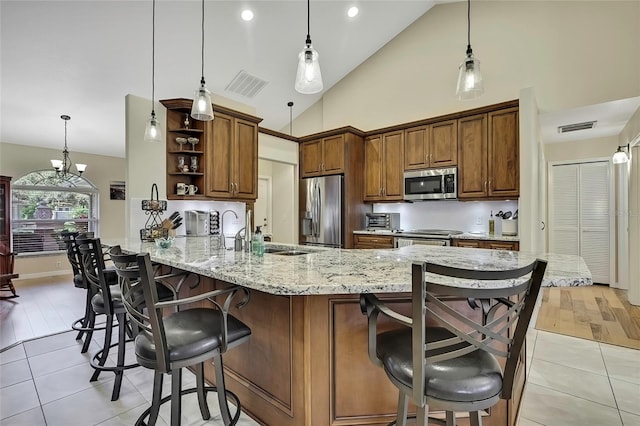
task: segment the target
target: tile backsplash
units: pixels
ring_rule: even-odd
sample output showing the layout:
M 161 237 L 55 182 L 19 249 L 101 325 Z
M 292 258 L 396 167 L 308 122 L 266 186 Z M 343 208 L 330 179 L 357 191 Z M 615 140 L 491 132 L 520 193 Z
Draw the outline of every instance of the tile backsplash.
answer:
M 469 232 L 488 232 L 488 223 L 491 210 L 495 216 L 499 210 L 515 212 L 518 207 L 518 201 L 469 201 L 463 202 L 455 200 L 440 200 L 409 203 L 374 204 L 373 212 L 383 212 L 400 213 L 401 223 L 401 228 L 405 230 L 425 228 L 434 229 L 448 229 Z M 496 233 L 501 234 L 500 220 L 496 220 Z

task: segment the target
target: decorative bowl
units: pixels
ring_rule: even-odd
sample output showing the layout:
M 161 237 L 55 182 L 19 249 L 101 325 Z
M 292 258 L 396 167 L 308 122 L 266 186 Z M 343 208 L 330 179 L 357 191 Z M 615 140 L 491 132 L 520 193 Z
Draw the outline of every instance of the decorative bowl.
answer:
M 165 237 L 161 238 L 156 238 L 155 241 L 156 247 L 162 249 L 166 249 L 171 247 L 174 241 L 174 237 L 169 237 L 163 238 Z

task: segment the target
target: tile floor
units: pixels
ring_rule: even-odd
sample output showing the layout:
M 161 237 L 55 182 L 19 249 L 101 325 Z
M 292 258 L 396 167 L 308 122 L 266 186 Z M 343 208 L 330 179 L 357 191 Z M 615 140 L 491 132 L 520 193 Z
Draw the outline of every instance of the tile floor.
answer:
M 134 369 L 126 372 L 119 401 L 110 402 L 113 376 L 105 373 L 98 382 L 90 383 L 88 379 L 93 371 L 88 364 L 89 354 L 80 354 L 74 333 L 68 332 L 19 344 L 0 354 L 0 426 L 81 426 L 96 425 L 105 426 L 130 425 L 149 404 L 153 379 L 151 371 L 143 368 Z M 596 426 L 640 426 L 640 351 L 575 338 L 531 329 L 528 336 L 529 378 L 521 408 L 519 426 L 557 425 Z M 207 422 L 200 419 L 195 395 L 185 396 L 183 407 L 183 426 L 221 425 L 215 393 L 209 395 L 213 419 Z M 168 405 L 162 407 L 160 425 L 167 425 L 170 413 Z M 194 387 L 195 379 L 190 372 L 185 371 L 184 387 Z M 242 426 L 258 425 L 244 414 L 238 424 Z M 97 351 L 100 336 L 96 336 L 89 351 Z M 170 377 L 165 378 L 165 395 L 170 391 Z M 133 357 L 129 350 L 127 358 Z
M 132 425 L 141 412 L 148 407 L 152 388 L 152 372 L 142 367 L 126 371 L 120 401 L 110 402 L 113 375 L 104 373 L 98 382 L 88 382 L 92 370 L 88 364 L 89 354 L 80 354 L 74 333 L 67 332 L 48 337 L 24 342 L 0 353 L 0 426 L 47 426 Z M 518 424 L 522 426 L 556 425 L 605 426 L 640 426 L 640 351 L 536 330 L 532 328 L 529 332 L 527 343 L 529 373 Z M 0 335 L 3 348 L 17 340 L 24 340 L 61 323 L 68 324 L 82 313 L 73 311 L 78 306 L 83 307 L 82 292 L 71 288 L 72 293 L 80 296 L 69 309 L 72 313 L 55 313 L 51 318 L 64 317 L 63 321 L 51 321 L 43 313 L 41 322 L 31 322 L 28 329 L 18 329 L 8 321 L 19 313 L 14 310 L 22 305 L 12 303 L 0 310 Z M 207 423 L 201 420 L 195 397 L 192 393 L 184 399 L 182 425 L 222 425 L 221 419 L 215 413 L 218 405 L 215 394 L 209 395 L 213 419 Z M 89 352 L 96 352 L 101 345 L 102 336 L 96 334 Z M 160 425 L 165 425 L 169 417 L 168 405 L 161 409 Z M 185 372 L 184 387 L 192 387 L 194 382 L 193 374 Z M 244 426 L 257 424 L 244 414 L 239 424 Z M 24 292 L 19 304 L 33 303 Z M 169 393 L 170 377 L 165 378 L 165 395 Z M 42 312 L 47 312 L 46 305 L 34 305 Z M 132 353 L 126 354 L 130 360 Z
M 131 426 L 142 412 L 150 405 L 153 382 L 153 371 L 141 367 L 127 371 L 123 380 L 119 401 L 110 401 L 114 375 L 104 372 L 97 381 L 90 384 L 89 379 L 93 371 L 89 364 L 90 355 L 80 353 L 80 345 L 75 339 L 75 332 L 63 333 L 18 344 L 0 353 L 0 426 L 87 426 L 91 425 L 110 426 Z M 215 426 L 222 425 L 216 393 L 209 393 L 208 398 L 212 419 L 206 422 L 201 419 L 195 393 L 183 397 L 183 411 L 182 426 L 206 425 Z M 165 426 L 169 424 L 170 408 L 168 403 L 161 407 L 160 418 L 156 425 Z M 195 377 L 187 370 L 183 371 L 183 387 L 188 388 L 195 387 Z M 258 424 L 243 413 L 237 426 L 257 426 Z M 95 352 L 101 347 L 98 343 L 101 336 L 95 336 L 88 352 Z M 163 396 L 170 393 L 170 376 L 165 376 Z M 126 359 L 130 360 L 135 356 L 128 350 Z M 116 361 L 110 354 L 111 362 Z

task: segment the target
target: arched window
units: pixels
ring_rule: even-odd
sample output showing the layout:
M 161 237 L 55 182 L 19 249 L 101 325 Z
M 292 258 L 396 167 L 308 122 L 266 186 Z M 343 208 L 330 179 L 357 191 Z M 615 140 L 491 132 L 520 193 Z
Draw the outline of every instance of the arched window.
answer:
M 12 184 L 12 209 L 11 213 L 12 223 L 13 252 L 18 254 L 27 253 L 43 253 L 64 250 L 64 244 L 60 237 L 60 232 L 65 229 L 96 233 L 98 228 L 99 196 L 97 188 L 89 181 L 83 177 L 73 174 L 68 174 L 62 177 L 52 170 L 42 170 L 29 173 L 15 180 Z

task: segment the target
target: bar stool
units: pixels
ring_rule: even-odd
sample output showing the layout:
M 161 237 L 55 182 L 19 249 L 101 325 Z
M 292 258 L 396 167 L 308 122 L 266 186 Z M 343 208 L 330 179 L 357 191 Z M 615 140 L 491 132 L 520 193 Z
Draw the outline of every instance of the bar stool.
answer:
M 245 297 L 236 306 L 243 307 L 249 300 L 249 291 L 237 285 L 178 300 L 163 302 L 159 300 L 158 287 L 154 284 L 154 271 L 148 254 L 127 255 L 111 253 L 111 258 L 121 279 L 122 301 L 131 320 L 140 330 L 135 339 L 135 351 L 138 364 L 155 371 L 151 406 L 137 419 L 136 425 L 155 425 L 161 404 L 171 400 L 171 426 L 178 426 L 181 422 L 181 398 L 183 394 L 196 392 L 202 417 L 205 421 L 211 417 L 205 395 L 210 391 L 216 391 L 224 425 L 235 425 L 241 415 L 241 405 L 237 396 L 225 388 L 222 354 L 249 339 L 251 331 L 246 325 L 227 313 L 236 294 L 244 292 Z M 181 390 L 182 367 L 196 366 L 196 389 Z M 214 361 L 216 387 L 204 385 L 204 362 L 212 357 Z M 167 310 L 203 300 L 209 300 L 215 309 L 199 308 L 182 309 L 168 313 Z M 171 395 L 162 399 L 163 375 L 171 373 Z M 231 416 L 228 399 L 232 400 L 237 407 L 235 415 Z M 216 300 L 225 296 L 223 304 Z
M 511 400 L 519 358 L 546 267 L 546 261 L 537 260 L 529 265 L 512 270 L 484 271 L 450 267 L 418 261 L 412 265 L 412 281 L 411 318 L 393 310 L 371 294 L 362 294 L 360 300 L 363 313 L 368 316 L 369 356 L 374 364 L 382 367 L 390 380 L 399 390 L 398 409 L 396 425 L 406 425 L 409 400 L 417 406 L 416 425 L 426 426 L 430 408 L 446 410 L 446 426 L 456 426 L 455 412 L 469 412 L 471 426 L 481 426 L 481 411 L 490 408 L 501 399 Z M 486 316 L 478 322 L 458 312 L 449 302 L 471 298 L 482 299 Z M 379 314 L 400 324 L 401 328 L 376 334 Z M 467 280 L 491 282 L 484 286 L 470 288 L 443 284 L 453 277 L 457 285 Z M 504 372 L 496 357 L 506 358 Z M 436 325 L 427 326 L 427 319 Z
M 126 311 L 122 302 L 119 286 L 110 284 L 107 280 L 105 272 L 105 260 L 99 238 L 77 238 L 78 249 L 81 257 L 84 276 L 89 286 L 93 288 L 91 302 L 93 315 L 91 320 L 95 321 L 95 315 L 103 314 L 106 316 L 104 341 L 102 349 L 92 356 L 90 363 L 95 370 L 90 381 L 96 381 L 102 371 L 109 371 L 115 373 L 115 379 L 111 398 L 112 402 L 118 399 L 124 370 L 137 367 L 137 363 L 125 365 L 125 344 L 133 339 L 127 340 L 127 333 L 131 338 L 132 334 L 127 324 Z M 117 361 L 115 366 L 105 366 L 111 348 L 117 345 Z M 117 321 L 118 333 L 118 341 L 112 344 L 112 330 L 114 326 L 114 317 Z M 88 331 L 89 337 L 93 331 Z
M 76 340 L 80 340 L 85 334 L 85 339 L 80 353 L 85 353 L 88 349 L 95 326 L 95 315 L 91 306 L 91 299 L 95 293 L 92 290 L 93 287 L 87 284 L 82 267 L 80 255 L 77 244 L 76 239 L 80 234 L 77 232 L 62 230 L 61 235 L 62 239 L 65 244 L 67 257 L 72 269 L 74 287 L 86 290 L 86 296 L 84 316 L 73 322 L 72 329 L 78 331 Z M 100 327 L 97 329 L 104 329 L 104 327 Z

